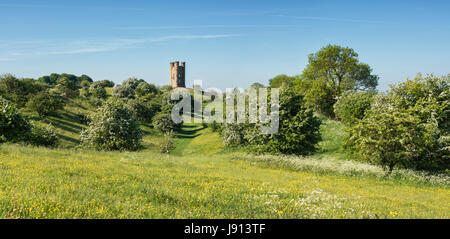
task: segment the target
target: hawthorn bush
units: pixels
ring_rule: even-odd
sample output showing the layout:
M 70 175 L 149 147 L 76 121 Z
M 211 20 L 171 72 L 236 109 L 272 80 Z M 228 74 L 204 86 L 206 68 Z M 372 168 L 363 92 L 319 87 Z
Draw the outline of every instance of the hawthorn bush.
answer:
M 153 119 L 153 124 L 154 128 L 167 135 L 172 133 L 177 127 L 177 125 L 173 122 L 170 114 L 160 112 L 162 113 L 158 113 Z
M 90 96 L 97 99 L 104 99 L 107 97 L 107 93 L 105 88 L 103 84 L 100 82 L 95 82 L 90 85 L 88 90 L 89 96 Z
M 49 125 L 44 127 L 36 125 L 34 125 L 30 136 L 27 141 L 31 144 L 36 146 L 40 146 L 53 147 L 58 145 L 59 141 L 59 139 L 53 127 Z
M 229 146 L 236 146 L 248 144 L 244 137 L 245 134 L 248 126 L 247 126 L 243 124 L 224 124 L 221 131 L 222 140 L 224 145 Z
M 382 165 L 390 172 L 396 166 L 421 170 L 448 170 L 450 166 L 449 114 L 450 110 L 450 77 L 440 77 L 430 76 L 424 77 L 420 75 L 413 79 L 393 86 L 387 96 L 380 95 L 374 98 L 371 108 L 362 120 L 351 129 L 349 141 L 350 148 L 363 159 Z
M 298 94 L 292 87 L 283 87 L 280 89 L 279 110 L 279 128 L 277 134 L 261 134 L 262 123 L 252 124 L 248 123 L 244 124 L 223 124 L 221 132 L 223 143 L 228 146 L 249 145 L 249 149 L 253 151 L 288 154 L 305 155 L 312 153 L 317 149 L 317 144 L 321 139 L 319 130 L 321 122 L 313 113 L 313 111 L 307 107 L 302 95 Z
M 10 101 L 3 99 L 0 95 L 0 142 L 17 142 L 25 140 L 30 133 L 32 129 L 32 125 L 28 121 L 22 114 L 21 115 L 15 106 Z
M 5 142 L 9 142 L 16 143 L 21 142 L 31 144 L 37 146 L 55 146 L 58 144 L 59 140 L 53 128 L 50 126 L 43 127 L 35 125 L 29 122 L 29 120 L 22 115 L 12 103 L 0 97 L 0 143 Z
M 139 149 L 142 138 L 142 131 L 140 130 L 138 121 L 134 115 L 122 101 L 118 99 L 113 99 L 105 102 L 92 116 L 88 128 L 81 133 L 81 140 L 82 144 L 88 147 L 92 147 L 99 150 L 134 150 Z
M 367 116 L 362 121 L 355 125 L 351 132 L 350 140 L 356 146 L 355 151 L 358 156 L 364 160 L 381 165 L 388 173 L 392 172 L 394 166 L 399 165 L 406 168 L 415 167 L 416 158 L 421 156 L 425 147 L 429 146 L 434 148 L 432 134 L 425 125 L 419 123 L 417 116 L 401 111 L 395 108 L 384 107 L 377 110 L 369 111 Z

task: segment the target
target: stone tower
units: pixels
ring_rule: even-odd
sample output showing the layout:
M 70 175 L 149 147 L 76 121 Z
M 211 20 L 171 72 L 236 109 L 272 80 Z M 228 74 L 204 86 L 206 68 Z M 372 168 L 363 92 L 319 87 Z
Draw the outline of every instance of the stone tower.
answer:
M 170 62 L 170 84 L 172 88 L 182 87 L 185 88 L 185 62 L 181 62 L 181 64 L 177 61 L 173 62 Z

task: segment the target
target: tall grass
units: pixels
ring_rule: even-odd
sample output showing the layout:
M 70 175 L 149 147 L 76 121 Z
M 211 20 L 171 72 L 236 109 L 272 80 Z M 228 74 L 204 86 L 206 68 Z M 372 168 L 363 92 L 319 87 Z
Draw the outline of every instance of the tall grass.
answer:
M 267 166 L 280 168 L 289 170 L 311 172 L 318 173 L 324 175 L 328 174 L 355 177 L 372 177 L 387 180 L 393 180 L 397 182 L 407 182 L 415 184 L 437 186 L 450 188 L 450 175 L 446 174 L 433 174 L 428 172 L 403 169 L 394 170 L 390 175 L 386 175 L 386 173 L 381 167 L 365 163 L 348 160 L 340 160 L 328 157 L 322 158 L 294 156 L 264 155 L 235 154 L 229 157 L 235 160 L 244 160 L 252 162 L 260 162 Z

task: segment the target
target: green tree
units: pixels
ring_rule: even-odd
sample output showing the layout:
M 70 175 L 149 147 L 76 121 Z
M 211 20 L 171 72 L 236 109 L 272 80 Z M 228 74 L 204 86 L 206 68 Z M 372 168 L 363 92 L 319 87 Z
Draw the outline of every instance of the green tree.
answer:
M 85 81 L 86 82 L 93 83 L 93 79 L 90 77 L 84 74 L 78 77 L 77 78 L 77 82 L 81 83 L 81 82 Z
M 110 80 L 103 80 L 98 82 L 104 87 L 114 87 L 115 83 Z
M 0 95 L 16 104 L 16 106 L 20 108 L 24 106 L 31 96 L 36 94 L 41 91 L 45 90 L 45 86 L 42 83 L 30 78 L 19 79 L 14 76 L 10 74 L 0 76 Z
M 57 81 L 60 77 L 60 75 L 56 73 L 53 73 L 49 75 L 49 84 L 52 85 L 56 85 L 57 83 Z
M 78 88 L 76 84 L 76 81 L 73 81 L 73 79 L 71 79 L 62 75 L 61 76 L 57 81 L 56 88 L 57 92 L 61 94 L 63 96 L 68 98 L 72 98 L 76 96 L 77 94 Z
M 38 81 L 42 83 L 44 83 L 50 85 L 52 84 L 51 80 L 49 76 L 43 76 L 39 78 L 38 77 Z M 54 84 L 56 83 L 55 81 Z
M 273 152 L 279 152 L 287 154 L 306 155 L 314 152 L 317 148 L 317 144 L 321 138 L 319 130 L 320 128 L 321 122 L 314 114 L 312 110 L 307 107 L 302 96 L 292 88 L 287 86 L 281 88 L 280 92 L 279 113 L 279 129 L 278 133 L 269 136 L 268 149 Z
M 281 75 L 279 75 L 269 80 L 269 86 L 272 88 L 279 88 L 284 84 L 286 84 L 292 86 L 294 83 L 296 79 L 296 77 L 286 76 L 288 75 L 283 74 Z
M 342 93 L 348 90 L 374 90 L 378 83 L 378 76 L 371 74 L 372 70 L 369 65 L 359 62 L 358 55 L 353 49 L 334 45 L 328 45 L 314 54 L 309 55 L 308 63 L 301 76 L 297 81 L 297 85 L 299 89 L 304 95 L 309 104 L 324 114 L 331 117 L 334 117 L 333 106 Z
M 256 82 L 254 83 L 249 87 L 257 89 L 265 87 L 263 84 Z
M 55 114 L 59 109 L 63 109 L 64 105 L 64 101 L 62 100 L 60 96 L 51 94 L 47 91 L 42 91 L 31 98 L 26 105 L 29 109 L 38 113 L 40 117 L 43 117 L 48 115 Z

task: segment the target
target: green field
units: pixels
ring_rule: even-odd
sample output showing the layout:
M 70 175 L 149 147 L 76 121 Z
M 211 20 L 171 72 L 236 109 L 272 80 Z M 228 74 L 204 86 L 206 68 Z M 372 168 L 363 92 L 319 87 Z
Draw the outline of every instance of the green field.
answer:
M 322 130 L 324 140 L 321 144 L 321 150 L 314 155 L 306 157 L 258 156 L 245 154 L 242 149 L 224 149 L 219 135 L 200 125 L 185 125 L 175 138 L 177 148 L 170 154 L 159 154 L 157 144 L 163 138 L 150 127 L 142 126 L 146 134 L 143 142 L 146 149 L 136 152 L 102 152 L 71 148 L 65 149 L 52 149 L 4 144 L 0 146 L 0 218 L 7 218 L 450 218 L 450 179 L 444 175 L 439 176 L 427 175 L 417 172 L 396 170 L 391 177 L 385 177 L 379 167 L 344 159 L 347 155 L 340 150 L 341 140 L 345 135 L 339 122 L 327 121 Z M 78 133 L 82 127 L 66 118 L 49 118 L 52 123 L 64 137 L 63 143 L 68 147 L 76 143 Z

